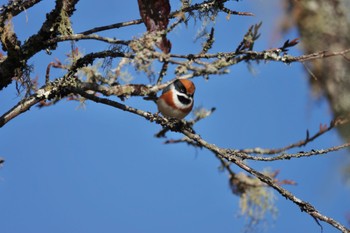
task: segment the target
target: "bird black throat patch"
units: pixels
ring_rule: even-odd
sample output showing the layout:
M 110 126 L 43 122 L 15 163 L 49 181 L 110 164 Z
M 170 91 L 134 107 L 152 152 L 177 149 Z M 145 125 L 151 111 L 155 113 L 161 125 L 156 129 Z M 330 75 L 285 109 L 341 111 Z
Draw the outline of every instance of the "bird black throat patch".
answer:
M 187 105 L 191 103 L 191 99 L 187 98 L 186 97 L 181 95 L 177 95 L 178 100 L 182 103 L 182 104 Z

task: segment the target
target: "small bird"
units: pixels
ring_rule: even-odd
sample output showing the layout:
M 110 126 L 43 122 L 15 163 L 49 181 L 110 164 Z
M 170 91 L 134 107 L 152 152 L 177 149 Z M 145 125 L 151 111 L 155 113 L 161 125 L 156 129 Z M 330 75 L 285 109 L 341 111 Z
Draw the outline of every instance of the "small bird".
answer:
M 182 119 L 190 113 L 193 107 L 194 101 L 193 97 L 195 90 L 195 86 L 192 81 L 185 79 L 179 79 L 169 85 L 163 90 L 162 95 L 158 98 L 157 103 L 158 109 L 161 114 L 166 117 L 170 117 L 178 119 Z

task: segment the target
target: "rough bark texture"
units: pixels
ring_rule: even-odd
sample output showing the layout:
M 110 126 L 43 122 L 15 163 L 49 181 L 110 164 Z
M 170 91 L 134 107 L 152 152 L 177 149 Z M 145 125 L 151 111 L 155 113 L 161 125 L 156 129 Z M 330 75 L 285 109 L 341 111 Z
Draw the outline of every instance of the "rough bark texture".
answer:
M 2 43 L 2 49 L 7 53 L 0 63 L 0 90 L 10 84 L 14 78 L 20 78 L 23 74 L 25 69 L 27 69 L 27 61 L 38 52 L 47 49 L 55 49 L 56 43 L 49 46 L 45 45 L 45 41 L 52 39 L 63 33 L 60 29 L 67 21 L 75 10 L 75 6 L 79 0 L 56 0 L 56 6 L 51 12 L 47 14 L 46 20 L 38 33 L 32 36 L 24 43 L 18 40 L 16 33 L 13 30 L 11 21 L 12 17 L 18 14 L 26 9 L 26 7 L 31 7 L 40 1 L 30 0 L 32 1 L 11 1 L 8 5 L 4 5 L 0 10 L 0 40 Z
M 325 50 L 332 51 L 340 51 L 350 48 L 350 17 L 349 11 L 350 4 L 348 0 L 298 0 L 286 0 L 286 7 L 288 14 L 284 21 L 287 28 L 295 23 L 299 31 L 303 48 L 306 53 Z M 349 55 L 345 55 L 328 59 L 319 59 L 305 64 L 309 68 L 311 82 L 313 90 L 318 94 L 327 98 L 335 116 L 341 116 L 349 114 L 350 110 L 350 59 Z M 338 130 L 347 141 L 350 137 L 350 126 L 348 125 Z M 293 18 L 294 22 L 289 19 Z

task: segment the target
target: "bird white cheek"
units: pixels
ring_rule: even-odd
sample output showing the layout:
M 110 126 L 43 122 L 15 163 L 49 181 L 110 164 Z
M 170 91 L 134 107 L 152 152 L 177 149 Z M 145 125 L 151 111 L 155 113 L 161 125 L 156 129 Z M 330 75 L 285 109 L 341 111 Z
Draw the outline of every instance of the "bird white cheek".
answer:
M 163 116 L 176 118 L 179 119 L 183 119 L 187 114 L 180 110 L 176 109 L 175 109 L 167 104 L 166 103 L 163 99 L 158 99 L 157 103 L 158 109 L 161 113 Z

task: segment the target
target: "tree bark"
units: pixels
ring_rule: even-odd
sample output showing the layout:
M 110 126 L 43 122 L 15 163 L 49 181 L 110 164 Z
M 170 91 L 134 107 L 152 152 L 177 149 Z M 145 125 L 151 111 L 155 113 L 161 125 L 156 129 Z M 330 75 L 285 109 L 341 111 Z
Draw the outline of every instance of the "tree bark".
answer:
M 285 20 L 284 29 L 288 29 L 291 25 L 296 25 L 299 31 L 303 48 L 306 53 L 325 50 L 330 51 L 341 51 L 350 48 L 350 15 L 348 11 L 350 4 L 349 0 L 285 0 L 287 13 L 287 16 Z M 305 64 L 309 71 L 312 88 L 314 93 L 327 98 L 335 117 L 346 116 L 350 113 L 350 55 L 341 56 L 325 59 L 314 60 Z M 350 125 L 348 124 L 339 128 L 339 131 L 346 141 L 350 139 Z M 291 17 L 295 22 L 291 22 Z

